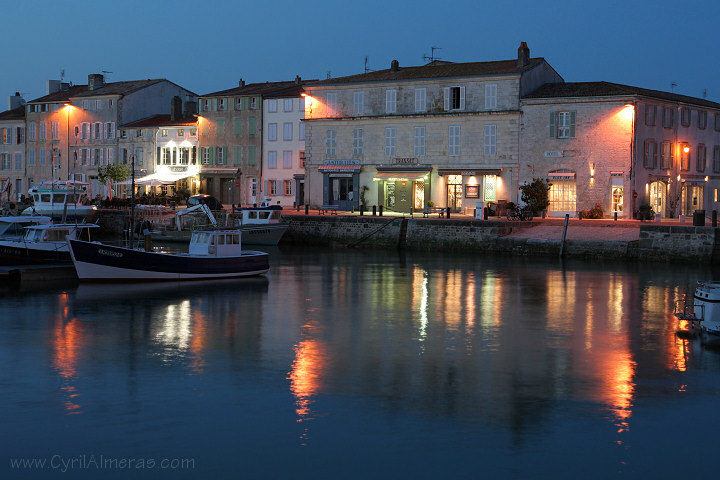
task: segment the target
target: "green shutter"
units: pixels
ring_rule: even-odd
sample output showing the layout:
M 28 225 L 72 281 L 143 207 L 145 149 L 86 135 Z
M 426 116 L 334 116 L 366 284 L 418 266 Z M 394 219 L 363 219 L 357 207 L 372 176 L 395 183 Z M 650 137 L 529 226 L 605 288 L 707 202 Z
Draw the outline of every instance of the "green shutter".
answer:
M 242 135 L 242 122 L 240 117 L 235 117 L 234 120 L 234 134 L 237 135 Z
M 209 162 L 210 165 L 215 165 L 216 153 L 216 147 L 209 147 L 209 151 L 210 155 Z
M 549 132 L 549 138 L 555 138 L 556 128 L 556 112 L 552 111 L 551 111 L 549 115 L 549 126 L 548 124 Z
M 256 117 L 249 117 L 248 122 L 249 120 L 248 133 L 250 135 L 255 135 L 256 133 Z
M 242 147 L 240 146 L 235 146 L 234 149 L 233 160 L 233 164 L 236 166 L 240 166 L 242 163 Z
M 576 112 L 571 110 L 570 115 L 570 132 L 569 137 L 571 138 L 575 138 L 575 126 Z
M 217 124 L 217 135 L 219 136 L 224 135 L 224 119 L 220 118 L 218 118 L 216 122 Z
M 248 146 L 247 155 L 247 164 L 250 166 L 255 166 L 256 164 L 256 146 Z

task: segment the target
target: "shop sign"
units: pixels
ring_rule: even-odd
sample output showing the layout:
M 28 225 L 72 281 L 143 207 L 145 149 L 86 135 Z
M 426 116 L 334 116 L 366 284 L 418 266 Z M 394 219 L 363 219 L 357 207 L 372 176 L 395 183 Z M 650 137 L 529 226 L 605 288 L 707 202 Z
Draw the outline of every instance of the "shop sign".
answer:
M 476 172 L 474 171 L 462 171 L 461 170 L 460 175 L 465 176 L 475 176 L 476 174 Z
M 412 157 L 397 157 L 393 159 L 392 163 L 395 165 L 415 165 L 419 163 L 418 158 Z
M 556 158 L 563 157 L 563 151 L 545 151 L 544 153 L 544 157 L 549 158 Z
M 343 159 L 339 160 L 335 159 L 326 159 L 323 161 L 323 165 L 334 165 L 341 166 L 360 165 L 360 161 L 356 159 Z

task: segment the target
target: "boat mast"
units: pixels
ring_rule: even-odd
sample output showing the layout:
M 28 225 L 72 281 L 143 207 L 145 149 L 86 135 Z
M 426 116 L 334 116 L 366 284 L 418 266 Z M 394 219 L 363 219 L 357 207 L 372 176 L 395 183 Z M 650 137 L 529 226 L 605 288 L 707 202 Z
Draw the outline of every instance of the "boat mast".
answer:
M 134 144 L 133 147 L 133 151 L 131 157 L 131 209 L 130 226 L 131 230 L 130 243 L 130 248 L 133 248 L 134 244 L 134 234 L 135 224 L 134 220 L 135 200 L 135 173 L 134 175 L 135 167 L 135 163 Z

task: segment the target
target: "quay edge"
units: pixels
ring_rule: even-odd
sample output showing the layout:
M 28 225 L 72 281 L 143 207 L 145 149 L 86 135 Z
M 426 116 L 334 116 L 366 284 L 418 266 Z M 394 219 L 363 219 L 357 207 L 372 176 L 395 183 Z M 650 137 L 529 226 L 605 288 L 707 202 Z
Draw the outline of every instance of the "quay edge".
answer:
M 524 256 L 558 256 L 560 252 L 562 227 L 556 223 L 556 238 L 533 238 L 533 231 L 547 222 L 510 222 L 502 220 L 455 220 L 403 217 L 291 215 L 286 217 L 290 225 L 281 244 L 319 245 L 336 248 L 348 247 L 480 252 Z M 572 222 L 568 230 L 573 232 L 573 238 L 566 240 L 564 251 L 565 257 L 664 262 L 686 262 L 698 264 L 720 264 L 720 234 L 717 228 L 686 225 L 658 225 L 650 223 L 600 224 L 585 220 Z M 624 239 L 613 238 L 612 229 L 623 229 Z M 597 225 L 606 227 L 608 235 L 597 235 Z

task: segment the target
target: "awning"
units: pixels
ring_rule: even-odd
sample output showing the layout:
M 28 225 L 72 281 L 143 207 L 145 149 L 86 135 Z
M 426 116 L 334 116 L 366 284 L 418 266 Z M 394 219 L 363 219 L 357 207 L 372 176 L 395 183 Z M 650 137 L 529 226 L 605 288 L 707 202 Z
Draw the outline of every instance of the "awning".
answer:
M 321 165 L 317 168 L 319 172 L 345 172 L 356 173 L 360 171 L 360 165 Z
M 195 175 L 195 173 L 181 172 L 178 173 L 170 172 L 164 173 L 155 173 L 136 179 L 135 180 L 135 185 L 150 185 L 152 186 L 173 184 L 178 181 Z M 122 185 L 131 185 L 132 181 L 128 180 L 126 181 L 116 183 Z
M 576 175 L 575 173 L 571 172 L 551 172 L 553 173 L 548 173 L 548 178 L 551 179 L 574 179 Z
M 387 179 L 394 178 L 402 180 L 414 180 L 422 178 L 426 176 L 429 172 L 422 171 L 420 172 L 395 171 L 395 172 L 377 172 L 374 178 L 379 179 Z

